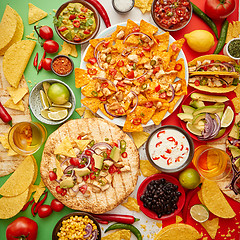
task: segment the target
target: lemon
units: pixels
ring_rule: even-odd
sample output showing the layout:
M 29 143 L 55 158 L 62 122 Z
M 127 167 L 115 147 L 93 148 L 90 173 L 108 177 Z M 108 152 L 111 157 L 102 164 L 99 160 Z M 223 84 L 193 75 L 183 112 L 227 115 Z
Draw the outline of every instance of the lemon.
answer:
M 198 222 L 202 222 L 200 223 L 207 221 L 209 217 L 209 212 L 208 210 L 204 205 L 200 204 L 195 204 L 197 205 L 193 205 L 190 210 L 190 214 L 193 219 Z
M 234 113 L 231 107 L 229 105 L 224 112 L 221 120 L 221 127 L 228 127 L 232 122 L 234 117 Z
M 205 30 L 196 30 L 184 35 L 190 48 L 195 51 L 198 52 L 206 52 L 210 50 L 213 46 L 215 43 L 213 35 L 209 32 Z
M 49 111 L 45 109 L 42 109 L 41 111 L 41 115 L 43 118 L 50 119 L 48 116 Z
M 187 189 L 193 189 L 197 187 L 200 183 L 200 176 L 198 172 L 194 169 L 192 168 L 188 168 L 186 169 L 180 173 L 179 177 L 179 181 L 182 186 Z
M 55 107 L 69 108 L 73 107 L 72 106 L 72 103 L 71 102 L 67 102 L 64 104 L 54 104 L 53 102 L 52 106 Z
M 65 110 L 61 110 L 56 112 L 51 112 L 51 110 L 48 114 L 48 117 L 52 120 L 59 121 L 57 120 L 61 120 L 67 117 L 68 113 L 68 111 L 66 108 Z
M 44 91 L 42 90 L 40 90 L 40 99 L 44 110 L 47 110 L 49 107 L 49 103 L 47 99 L 47 97 Z

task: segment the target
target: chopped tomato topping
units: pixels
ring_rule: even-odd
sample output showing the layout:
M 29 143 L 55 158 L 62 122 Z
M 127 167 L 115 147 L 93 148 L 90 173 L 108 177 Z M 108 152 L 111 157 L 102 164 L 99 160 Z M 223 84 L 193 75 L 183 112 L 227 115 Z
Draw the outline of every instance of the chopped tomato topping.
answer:
M 83 175 L 83 180 L 86 181 L 88 180 L 89 176 L 90 175 L 85 175 L 84 177 Z
M 111 145 L 112 146 L 118 147 L 118 144 L 114 142 L 112 142 Z
M 165 152 L 169 154 L 173 151 L 171 149 L 167 149 Z
M 143 83 L 145 80 L 145 76 L 143 76 L 137 79 L 139 83 Z
M 180 156 L 176 158 L 175 161 L 176 162 L 180 162 L 181 159 L 180 158 L 184 159 L 182 158 L 184 157 Z
M 120 67 L 124 66 L 124 61 L 123 60 L 119 60 L 117 63 L 117 66 Z
M 138 55 L 141 57 L 145 56 L 143 52 L 142 52 Z
M 127 85 L 123 82 L 119 81 L 117 82 L 117 86 L 124 87 Z
M 149 101 L 145 103 L 145 107 L 150 108 L 153 106 L 153 102 L 151 101 Z
M 67 27 L 63 26 L 61 27 L 60 28 L 59 26 L 58 31 L 63 32 L 68 29 Z
M 133 27 L 132 32 L 139 32 L 140 30 L 141 29 L 137 26 L 135 27 Z
M 176 52 L 176 51 L 180 50 L 179 49 L 176 44 L 172 44 L 172 50 Z
M 92 156 L 92 152 L 91 151 L 87 149 L 85 152 L 86 155 L 88 156 Z
M 96 58 L 93 57 L 93 58 L 88 59 L 88 62 L 93 65 L 97 62 Z
M 96 177 L 94 173 L 92 173 L 94 172 L 90 173 L 90 179 L 92 180 L 96 179 Z
M 116 172 L 120 173 L 120 170 L 114 165 L 113 165 L 109 167 L 108 171 L 110 174 L 114 174 Z
M 86 185 L 84 185 L 80 187 L 79 190 L 82 194 L 85 194 L 86 190 L 87 192 L 87 187 L 89 186 Z
M 79 140 L 81 140 L 82 137 L 80 135 L 76 138 Z
M 180 151 L 182 151 L 184 146 L 181 144 Z
M 113 76 L 113 77 L 117 74 L 117 70 L 113 68 L 110 68 L 109 70 L 109 74 Z
M 159 92 L 161 88 L 160 84 L 159 86 L 158 84 L 155 88 L 155 92 Z
M 133 79 L 134 77 L 134 71 L 132 70 L 129 72 L 128 72 L 126 76 L 127 76 L 127 78 Z
M 57 175 L 54 171 L 50 171 L 49 173 L 49 177 L 50 181 L 53 181 L 57 179 Z
M 116 110 L 116 114 L 123 115 L 125 114 L 125 111 L 123 107 L 121 107 Z
M 153 70 L 153 74 L 157 74 L 155 73 L 159 72 L 160 68 L 159 65 L 157 68 L 156 66 Z
M 105 48 L 108 47 L 108 46 L 110 42 L 111 41 L 105 41 L 103 44 L 103 45 Z
M 72 157 L 70 160 L 70 164 L 76 166 L 78 166 L 80 163 L 79 159 L 77 158 Z

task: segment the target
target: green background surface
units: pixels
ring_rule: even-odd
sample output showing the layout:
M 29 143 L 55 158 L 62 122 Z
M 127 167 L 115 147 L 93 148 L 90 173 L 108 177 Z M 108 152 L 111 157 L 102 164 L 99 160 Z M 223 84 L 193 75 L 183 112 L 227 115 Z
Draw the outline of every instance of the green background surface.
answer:
M 53 17 L 55 14 L 54 9 L 57 10 L 60 5 L 67 1 L 61 0 L 43 0 L 39 1 L 35 0 L 30 1 L 24 0 L 0 0 L 0 19 L 2 18 L 5 8 L 7 4 L 18 12 L 22 19 L 24 24 L 24 34 L 23 39 L 26 39 L 26 35 L 28 35 L 33 32 L 34 24 L 30 25 L 28 23 L 28 3 L 30 2 L 48 13 L 47 17 L 39 21 L 38 26 L 42 25 L 46 25 L 50 26 L 53 30 L 54 34 L 53 40 L 57 41 L 59 45 L 61 51 L 61 46 L 63 41 L 57 34 L 54 29 L 53 22 Z M 30 218 L 34 220 L 38 223 L 38 240 L 48 240 L 52 239 L 52 231 L 57 221 L 63 216 L 73 211 L 66 207 L 60 212 L 53 212 L 49 217 L 42 219 L 37 216 L 33 217 L 31 213 L 31 207 L 29 207 L 25 212 L 21 212 L 14 217 L 7 220 L 0 220 L 0 240 L 6 239 L 5 232 L 7 227 L 12 221 L 21 216 L 25 216 Z M 24 74 L 27 83 L 30 91 L 34 85 L 42 80 L 47 79 L 57 79 L 62 80 L 66 83 L 71 87 L 75 94 L 76 100 L 76 108 L 80 107 L 80 89 L 76 89 L 75 86 L 74 71 L 70 76 L 66 77 L 59 77 L 52 72 L 48 72 L 43 69 L 37 74 L 36 70 L 33 66 L 33 59 L 38 51 L 39 57 L 39 62 L 42 57 L 44 51 L 42 47 L 37 43 L 29 62 Z M 79 67 L 81 59 L 81 47 L 77 45 L 78 57 L 74 58 L 70 56 L 74 63 L 75 67 Z M 41 157 L 43 149 L 43 145 L 38 152 L 34 154 L 39 167 L 40 165 Z M 48 135 L 58 128 L 59 125 L 52 126 L 44 125 L 47 129 Z M 50 204 L 53 197 L 49 191 L 48 196 L 45 204 Z M 3 184 L 10 175 L 0 178 L 0 186 Z M 70 119 L 79 118 L 79 115 L 74 111 L 73 115 L 72 115 Z M 46 57 L 52 58 L 57 54 L 47 54 Z M 38 177 L 35 183 L 39 183 L 40 179 L 40 174 L 38 171 Z M 32 120 L 37 122 L 37 120 L 32 114 Z M 37 37 L 36 32 L 33 36 Z

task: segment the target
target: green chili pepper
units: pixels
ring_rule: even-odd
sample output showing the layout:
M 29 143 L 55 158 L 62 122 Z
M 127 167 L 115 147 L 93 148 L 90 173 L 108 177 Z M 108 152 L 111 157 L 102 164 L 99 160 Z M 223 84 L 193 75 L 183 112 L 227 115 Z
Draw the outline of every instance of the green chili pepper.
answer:
M 151 66 L 154 66 L 156 64 L 156 60 L 151 60 L 150 63 Z
M 125 140 L 121 140 L 120 142 L 120 146 L 121 152 L 122 153 L 126 151 L 126 141 Z
M 142 90 L 148 89 L 147 88 L 148 85 L 146 83 L 141 86 Z
M 107 55 L 106 60 L 107 63 L 110 63 L 112 59 L 112 55 Z
M 95 97 L 99 96 L 97 95 L 99 94 L 95 91 L 92 91 L 91 94 Z
M 193 8 L 193 12 L 205 22 L 212 30 L 216 36 L 217 39 L 219 39 L 218 37 L 218 33 L 217 28 L 215 24 L 212 20 L 212 19 L 208 17 L 205 13 L 194 4 L 191 2 Z
M 222 49 L 224 46 L 226 39 L 228 27 L 229 23 L 228 20 L 225 19 L 224 24 L 223 22 L 222 28 L 220 33 L 220 37 L 217 44 L 216 48 L 214 52 L 214 54 L 218 54 Z
M 105 160 L 108 156 L 106 152 L 103 152 L 102 155 Z
M 129 230 L 135 235 L 138 240 L 142 240 L 142 236 L 139 230 L 134 226 L 130 224 L 118 223 L 114 223 L 116 224 L 113 224 L 106 229 L 105 232 L 107 232 L 111 230 L 120 229 L 125 229 Z
M 56 173 L 57 172 L 57 168 L 53 168 L 53 172 Z
M 133 63 L 133 65 L 132 69 L 135 70 L 136 70 L 136 63 Z
M 105 171 L 109 169 L 109 165 L 105 164 L 104 163 L 102 170 Z
M 91 147 L 95 144 L 95 141 L 93 139 L 88 145 Z

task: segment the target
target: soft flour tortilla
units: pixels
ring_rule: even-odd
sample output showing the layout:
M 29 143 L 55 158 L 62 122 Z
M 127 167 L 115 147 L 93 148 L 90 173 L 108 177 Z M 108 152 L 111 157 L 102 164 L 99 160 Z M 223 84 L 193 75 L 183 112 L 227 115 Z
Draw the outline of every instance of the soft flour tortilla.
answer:
M 94 118 L 92 119 L 78 119 L 69 121 L 63 125 L 50 135 L 47 141 L 43 152 L 40 170 L 42 179 L 44 183 L 54 196 L 56 198 L 69 208 L 100 214 L 111 210 L 123 202 L 133 191 L 136 185 L 139 173 L 139 155 L 136 147 L 129 136 L 123 132 L 115 125 L 103 119 Z M 128 156 L 122 160 L 128 163 L 131 169 L 131 171 L 118 174 L 114 174 L 112 185 L 106 191 L 98 193 L 91 193 L 90 197 L 86 198 L 80 194 L 76 197 L 71 197 L 68 192 L 65 196 L 62 196 L 56 192 L 56 188 L 59 184 L 55 181 L 50 181 L 49 177 L 49 173 L 55 166 L 55 161 L 56 157 L 54 154 L 55 147 L 60 144 L 67 135 L 70 139 L 70 141 L 74 141 L 81 132 L 89 133 L 91 138 L 95 140 L 95 142 L 100 142 L 108 138 L 110 143 L 114 141 L 115 143 L 118 139 L 122 139 L 126 141 L 127 151 Z

